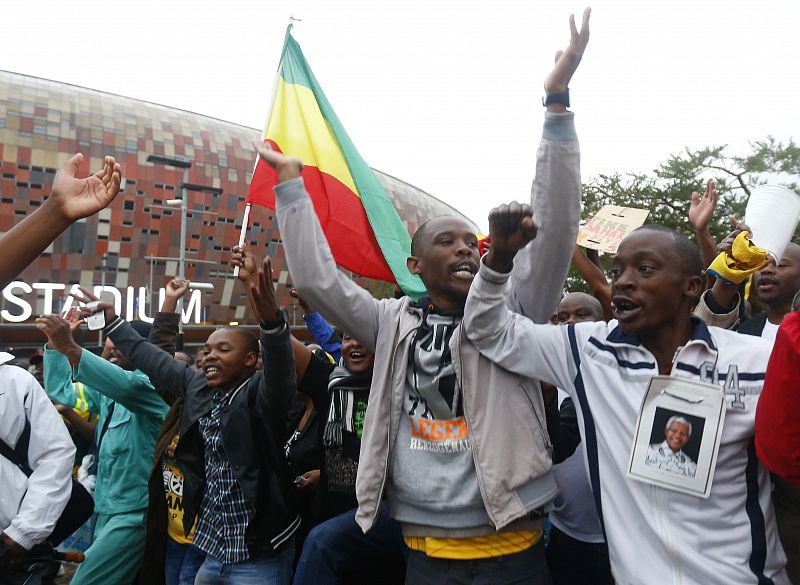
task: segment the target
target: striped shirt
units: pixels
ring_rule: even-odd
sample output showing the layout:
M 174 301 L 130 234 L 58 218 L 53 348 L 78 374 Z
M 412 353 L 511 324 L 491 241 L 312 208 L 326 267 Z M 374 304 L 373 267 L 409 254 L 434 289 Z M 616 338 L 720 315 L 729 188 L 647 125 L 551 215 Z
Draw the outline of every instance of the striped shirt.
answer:
M 223 564 L 228 564 L 246 561 L 250 556 L 246 541 L 246 531 L 250 521 L 255 516 L 255 509 L 244 493 L 237 479 L 230 462 L 225 455 L 222 439 L 221 424 L 222 411 L 232 400 L 237 392 L 246 385 L 247 380 L 238 387 L 225 393 L 216 395 L 213 401 L 211 412 L 199 421 L 205 449 L 205 468 L 206 484 L 194 540 L 195 546 L 212 555 Z

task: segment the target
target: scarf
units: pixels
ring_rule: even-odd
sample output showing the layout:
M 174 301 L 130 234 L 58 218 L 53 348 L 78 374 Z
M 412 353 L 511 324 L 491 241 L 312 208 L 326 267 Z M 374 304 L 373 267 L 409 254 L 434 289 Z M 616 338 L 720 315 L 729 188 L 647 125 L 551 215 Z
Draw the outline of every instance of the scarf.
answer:
M 328 447 L 337 447 L 343 444 L 343 431 L 355 432 L 354 411 L 355 396 L 357 392 L 369 391 L 372 377 L 372 371 L 355 374 L 351 374 L 344 366 L 338 364 L 330 375 L 328 387 L 331 398 L 328 415 L 323 434 L 323 446 Z

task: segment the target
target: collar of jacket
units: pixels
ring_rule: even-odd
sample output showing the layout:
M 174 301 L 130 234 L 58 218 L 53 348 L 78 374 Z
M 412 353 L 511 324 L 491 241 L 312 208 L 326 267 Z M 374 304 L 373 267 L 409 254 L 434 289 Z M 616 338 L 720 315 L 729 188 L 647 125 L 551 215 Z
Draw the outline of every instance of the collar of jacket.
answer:
M 705 322 L 692 314 L 691 318 L 694 328 L 690 339 L 684 347 L 695 344 L 703 344 L 710 352 L 717 352 L 718 349 Z M 606 341 L 614 345 L 639 348 L 643 348 L 642 342 L 637 335 L 624 333 L 618 324 L 607 336 Z

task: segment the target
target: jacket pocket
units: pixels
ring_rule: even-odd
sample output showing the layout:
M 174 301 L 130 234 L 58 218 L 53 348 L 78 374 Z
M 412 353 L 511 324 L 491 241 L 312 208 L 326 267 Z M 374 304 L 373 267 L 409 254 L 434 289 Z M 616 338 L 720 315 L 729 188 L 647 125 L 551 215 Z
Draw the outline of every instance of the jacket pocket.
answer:
M 107 434 L 103 437 L 101 447 L 102 451 L 107 452 L 112 456 L 116 456 L 131 451 L 132 447 L 132 443 L 135 439 L 131 432 L 132 422 L 132 413 L 126 409 L 122 409 L 120 405 L 117 405 L 111 421 L 108 426 Z

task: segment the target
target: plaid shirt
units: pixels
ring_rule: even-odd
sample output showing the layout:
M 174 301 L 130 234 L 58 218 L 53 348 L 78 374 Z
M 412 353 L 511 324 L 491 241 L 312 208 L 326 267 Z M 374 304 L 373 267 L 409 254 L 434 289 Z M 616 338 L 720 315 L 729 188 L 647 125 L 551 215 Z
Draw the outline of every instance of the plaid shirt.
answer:
M 193 543 L 203 551 L 212 555 L 224 565 L 248 560 L 250 555 L 247 547 L 245 535 L 250 520 L 255 514 L 254 506 L 247 499 L 234 473 L 230 462 L 224 454 L 221 432 L 221 416 L 223 407 L 230 403 L 233 397 L 248 381 L 244 381 L 240 386 L 221 395 L 215 396 L 210 414 L 203 417 L 199 421 L 204 442 L 205 452 L 205 468 L 206 484 Z

